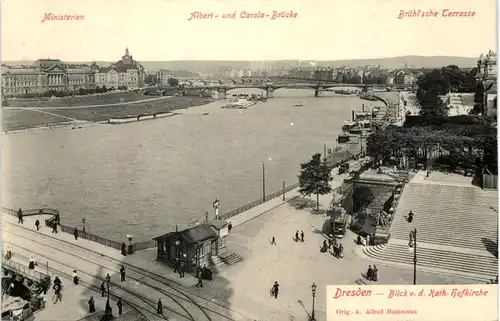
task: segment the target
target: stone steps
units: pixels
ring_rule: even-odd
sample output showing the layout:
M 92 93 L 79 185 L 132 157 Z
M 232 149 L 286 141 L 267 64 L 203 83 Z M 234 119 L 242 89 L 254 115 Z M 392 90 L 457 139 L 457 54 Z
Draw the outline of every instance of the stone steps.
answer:
M 230 252 L 226 252 L 226 253 L 219 255 L 221 259 L 226 265 L 230 266 L 235 264 L 241 261 L 243 261 L 243 257 L 235 253 Z
M 476 274 L 482 277 L 486 280 L 493 279 L 498 275 L 498 260 L 493 257 L 480 256 L 476 255 L 424 248 L 417 248 L 417 271 L 419 266 L 442 269 L 450 271 L 454 271 L 460 273 L 469 273 Z M 368 246 L 363 249 L 364 254 L 372 258 L 385 261 L 413 265 L 413 261 L 414 253 L 408 251 L 408 246 L 390 243 L 386 245 Z
M 217 267 L 223 265 L 224 263 L 221 259 L 220 257 L 216 256 L 211 256 L 211 259 L 212 265 Z

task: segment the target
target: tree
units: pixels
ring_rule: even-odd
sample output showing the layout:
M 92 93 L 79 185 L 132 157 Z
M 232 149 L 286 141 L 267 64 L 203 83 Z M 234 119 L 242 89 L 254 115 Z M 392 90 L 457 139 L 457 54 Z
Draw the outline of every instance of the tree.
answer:
M 317 204 L 316 211 L 319 211 L 319 195 L 324 195 L 330 193 L 332 189 L 329 183 L 333 178 L 331 174 L 331 168 L 326 161 L 322 161 L 320 152 L 313 155 L 311 161 L 300 165 L 301 169 L 299 176 L 299 193 L 305 196 L 309 196 L 313 194 L 317 195 Z
M 173 78 L 169 78 L 168 81 L 169 86 L 175 87 L 178 86 L 179 82 L 177 79 Z

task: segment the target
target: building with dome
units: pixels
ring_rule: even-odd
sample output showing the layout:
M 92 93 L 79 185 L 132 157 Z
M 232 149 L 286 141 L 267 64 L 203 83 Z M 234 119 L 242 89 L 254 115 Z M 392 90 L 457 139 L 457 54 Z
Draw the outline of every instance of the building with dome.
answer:
M 67 64 L 58 59 L 39 59 L 31 65 L 6 65 L 2 64 L 1 69 L 2 93 L 3 97 L 12 97 L 37 96 L 50 91 L 62 92 L 67 93 L 76 92 L 82 89 L 93 89 L 96 87 L 94 74 L 89 65 L 81 64 Z
M 100 87 L 104 86 L 108 88 L 113 88 L 117 89 L 126 87 L 128 89 L 140 88 L 140 87 L 144 86 L 145 80 L 145 71 L 143 66 L 138 62 L 134 60 L 132 54 L 131 56 L 127 47 L 125 50 L 125 54 L 122 59 L 107 67 L 99 67 L 94 61 L 90 67 L 95 73 L 95 84 Z

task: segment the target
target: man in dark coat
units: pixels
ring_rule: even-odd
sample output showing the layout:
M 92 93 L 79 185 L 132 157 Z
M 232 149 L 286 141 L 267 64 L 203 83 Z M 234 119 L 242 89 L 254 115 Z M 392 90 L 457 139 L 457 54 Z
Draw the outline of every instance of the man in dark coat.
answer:
M 23 224 L 23 213 L 21 208 L 19 208 L 17 212 L 18 219 L 18 223 Z
M 304 233 L 302 229 L 301 231 L 301 235 L 300 233 L 301 237 L 301 242 L 304 242 Z
M 197 282 L 196 287 L 201 286 L 199 287 L 203 287 L 203 280 L 202 273 L 198 273 L 198 284 Z
M 74 232 L 73 232 L 75 240 L 79 239 L 78 238 L 78 231 L 76 227 L 74 228 Z
M 88 302 L 89 308 L 89 313 L 94 313 L 96 311 L 95 306 L 95 302 L 93 298 L 93 297 L 92 295 Z
M 366 275 L 367 275 L 367 279 L 371 281 L 373 278 L 373 270 L 371 266 L 372 265 L 369 265 Z
M 39 231 L 40 223 L 41 222 L 37 219 L 35 222 L 35 224 L 37 231 Z
M 102 282 L 100 287 L 101 291 L 102 298 L 103 297 L 105 297 L 105 293 L 106 289 L 105 284 L 106 283 Z
M 122 283 L 123 281 L 124 283 L 126 274 L 124 266 L 122 265 L 120 269 L 121 281 Z
M 408 214 L 408 222 L 411 223 L 413 221 L 414 213 L 410 210 Z
M 52 227 L 52 233 L 56 233 L 56 234 L 58 233 L 57 228 L 58 222 L 56 219 L 54 222 L 53 220 Z
M 128 255 L 127 254 L 126 250 L 126 246 L 125 242 L 122 242 L 121 249 L 121 254 L 124 256 Z
M 272 294 L 273 294 L 275 299 L 277 299 L 277 298 L 279 291 L 279 285 L 277 281 L 276 280 L 272 288 Z
M 119 316 L 123 315 L 122 314 L 122 310 L 123 304 L 121 300 L 121 298 L 119 298 L 117 302 Z
M 160 314 L 161 315 L 163 311 L 162 308 L 162 303 L 161 298 L 159 298 L 157 304 L 157 314 Z

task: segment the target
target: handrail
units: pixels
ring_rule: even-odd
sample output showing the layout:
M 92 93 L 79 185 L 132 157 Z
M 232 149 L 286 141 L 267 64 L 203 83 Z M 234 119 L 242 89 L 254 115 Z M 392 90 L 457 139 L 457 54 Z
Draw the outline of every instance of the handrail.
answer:
M 46 208 L 36 209 L 23 210 L 23 217 L 27 216 L 44 215 L 53 215 L 50 218 L 45 220 L 45 224 L 50 227 L 52 227 L 55 221 L 60 219 L 59 211 L 54 209 Z M 87 232 L 79 231 L 79 237 L 93 241 L 106 246 L 120 250 L 122 243 L 107 239 Z M 67 226 L 60 223 L 59 222 L 59 226 L 62 232 L 73 234 L 74 230 L 74 227 Z M 13 209 L 7 208 L 2 206 L 2 212 L 12 216 L 17 216 L 17 211 Z
M 8 270 L 10 269 L 14 271 L 22 274 L 25 276 L 31 277 L 36 280 L 42 280 L 46 278 L 50 278 L 50 276 L 48 275 L 29 268 L 19 263 L 9 260 L 4 260 L 6 259 L 2 260 L 2 266 L 3 268 Z

